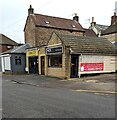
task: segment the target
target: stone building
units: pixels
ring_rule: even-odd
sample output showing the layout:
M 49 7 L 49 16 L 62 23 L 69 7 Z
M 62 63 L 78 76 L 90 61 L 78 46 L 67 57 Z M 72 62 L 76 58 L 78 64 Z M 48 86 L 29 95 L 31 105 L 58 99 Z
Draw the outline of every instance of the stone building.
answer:
M 84 74 L 104 73 L 109 73 L 114 72 L 116 71 L 115 64 L 116 61 L 115 56 L 115 46 L 105 38 L 92 37 L 88 37 L 72 35 L 65 35 L 57 33 L 52 33 L 47 45 L 45 46 L 27 49 L 26 56 L 26 64 L 27 72 L 30 73 L 35 73 L 35 72 L 41 75 L 53 76 L 57 77 L 61 77 L 67 79 L 77 77 L 79 77 Z M 29 61 L 32 59 L 33 59 L 31 62 Z
M 73 21 L 72 19 L 68 19 L 56 17 L 50 16 L 40 14 L 36 14 L 35 15 L 34 10 L 30 4 L 30 8 L 28 10 L 28 15 L 24 29 L 25 43 L 28 43 L 35 47 L 38 46 L 47 45 L 47 43 L 51 36 L 52 32 L 57 32 L 61 34 L 73 35 L 82 36 L 96 36 L 94 32 L 92 30 L 84 29 L 79 22 L 79 18 L 76 13 L 74 17 L 73 16 Z
M 32 47 L 27 49 L 26 54 L 26 69 L 28 74 L 33 73 L 50 76 L 62 77 L 68 79 L 72 77 L 79 77 L 83 74 L 100 73 L 111 72 L 115 72 L 115 48 L 111 42 L 110 42 L 106 39 L 102 38 L 98 38 L 94 31 L 91 29 L 85 29 L 81 26 L 79 22 L 79 18 L 76 13 L 73 19 L 74 20 L 62 18 L 44 15 L 34 13 L 34 10 L 31 5 L 28 11 L 28 15 L 24 29 L 25 41 L 25 43 L 28 43 L 32 45 Z
M 102 32 L 102 37 L 105 37 L 106 38 L 111 42 L 115 44 L 117 44 L 117 16 L 115 12 L 114 14 L 111 18 L 111 24 L 106 30 Z

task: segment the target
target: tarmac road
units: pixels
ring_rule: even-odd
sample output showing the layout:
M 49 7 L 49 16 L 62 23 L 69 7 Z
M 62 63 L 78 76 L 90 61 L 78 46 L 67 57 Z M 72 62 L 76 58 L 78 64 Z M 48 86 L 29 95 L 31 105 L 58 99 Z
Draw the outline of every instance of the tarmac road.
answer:
M 11 81 L 11 77 L 3 77 L 2 91 L 3 95 L 2 97 L 3 103 L 2 101 L 3 108 L 2 106 L 3 111 L 2 112 L 3 118 L 114 118 L 115 116 L 115 95 L 113 94 L 101 94 L 103 95 L 98 94 L 81 92 L 72 91 L 71 89 L 65 88 L 61 86 L 57 87 L 50 87 L 52 86 L 47 87 L 47 83 L 42 86 L 37 86 L 22 84 L 18 84 L 15 82 Z M 21 79 L 23 77 L 18 78 L 17 76 L 17 79 Z M 14 79 L 12 75 L 12 79 Z

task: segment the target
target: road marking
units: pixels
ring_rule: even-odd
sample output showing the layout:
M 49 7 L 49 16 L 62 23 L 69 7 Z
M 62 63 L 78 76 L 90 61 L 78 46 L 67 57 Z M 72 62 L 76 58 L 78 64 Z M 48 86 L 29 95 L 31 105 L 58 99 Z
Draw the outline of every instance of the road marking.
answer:
M 106 93 L 107 94 L 101 93 L 95 93 L 93 94 L 100 95 L 110 95 Z
M 113 94 L 117 94 L 117 92 L 113 91 L 104 91 L 92 90 L 84 90 L 78 89 L 80 90 L 73 90 L 71 91 L 81 92 L 85 92 L 96 93 L 100 93 Z

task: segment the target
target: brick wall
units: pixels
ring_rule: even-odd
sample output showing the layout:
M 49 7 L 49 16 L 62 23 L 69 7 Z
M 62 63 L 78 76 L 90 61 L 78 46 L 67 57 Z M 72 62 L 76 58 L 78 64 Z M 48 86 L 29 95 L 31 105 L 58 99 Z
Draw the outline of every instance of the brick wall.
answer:
M 6 47 L 9 45 L 0 45 L 0 53 L 3 52 L 5 52 L 6 51 L 14 48 L 14 46 L 11 46 L 11 48 Z

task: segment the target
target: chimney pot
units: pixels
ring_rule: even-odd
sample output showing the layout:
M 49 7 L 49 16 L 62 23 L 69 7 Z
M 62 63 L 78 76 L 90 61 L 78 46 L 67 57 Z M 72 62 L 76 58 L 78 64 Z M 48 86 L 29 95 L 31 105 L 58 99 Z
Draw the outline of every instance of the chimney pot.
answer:
M 111 25 L 115 23 L 116 21 L 117 23 L 117 19 L 116 12 L 114 12 L 114 14 L 111 18 Z
M 28 15 L 33 14 L 34 14 L 34 8 L 33 10 L 32 5 L 30 5 L 30 8 L 28 10 Z
M 92 17 L 92 22 L 94 22 L 94 17 Z
M 91 26 L 95 26 L 96 24 L 96 22 L 94 22 L 94 17 L 92 17 L 92 19 Z
M 78 17 L 77 13 L 74 13 L 75 16 L 73 18 L 74 21 L 79 22 L 79 15 Z

